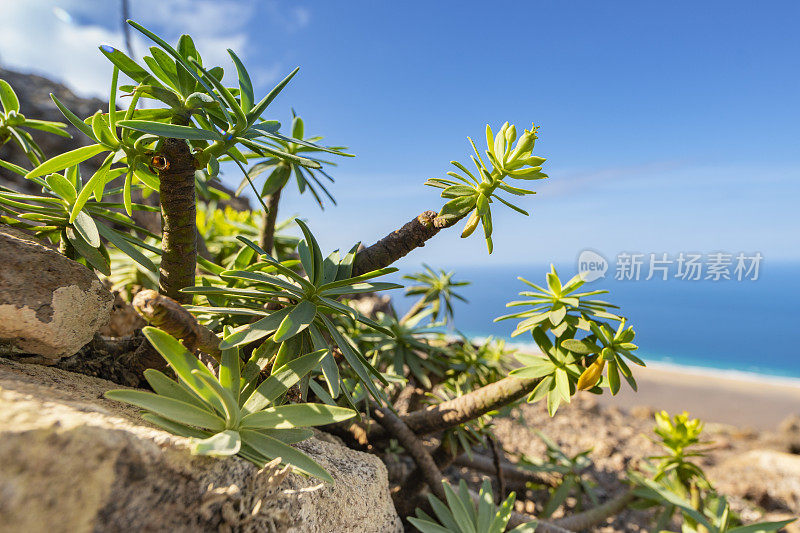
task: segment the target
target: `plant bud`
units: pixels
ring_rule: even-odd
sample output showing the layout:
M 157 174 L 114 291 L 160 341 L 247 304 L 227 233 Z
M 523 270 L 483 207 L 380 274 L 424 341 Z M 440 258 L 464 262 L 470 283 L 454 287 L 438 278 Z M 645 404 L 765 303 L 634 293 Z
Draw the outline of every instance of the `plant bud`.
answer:
M 509 159 L 512 161 L 518 160 L 531 152 L 534 146 L 535 136 L 532 132 L 526 130 L 524 134 L 520 138 L 516 146 Z
M 577 388 L 580 390 L 586 390 L 592 388 L 600 381 L 605 364 L 605 360 L 601 357 L 598 357 L 598 359 L 585 369 L 579 378 L 577 384 Z
M 479 222 L 480 218 L 476 210 L 473 211 L 468 219 L 461 236 L 463 238 L 469 237 L 475 230 Z
M 505 132 L 505 137 L 508 144 L 509 146 L 513 143 L 516 138 L 516 130 L 514 125 L 510 125 L 510 126 Z

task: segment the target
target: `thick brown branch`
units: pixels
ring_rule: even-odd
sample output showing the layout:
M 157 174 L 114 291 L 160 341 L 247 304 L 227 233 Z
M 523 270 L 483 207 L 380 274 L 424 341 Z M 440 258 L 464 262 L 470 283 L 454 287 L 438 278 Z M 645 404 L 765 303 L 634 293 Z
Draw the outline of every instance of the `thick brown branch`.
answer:
M 388 266 L 418 247 L 424 246 L 426 241 L 436 235 L 443 226 L 443 221 L 437 218 L 437 213 L 432 211 L 425 211 L 407 223 L 401 228 L 392 232 L 374 244 L 358 252 L 355 258 L 353 269 L 353 276 L 358 275 Z
M 489 412 L 506 406 L 530 393 L 541 380 L 537 378 L 522 379 L 514 377 L 507 377 L 475 390 L 460 397 L 431 406 L 425 409 L 416 411 L 402 417 L 403 422 L 418 436 L 422 436 L 438 431 L 454 427 L 479 417 Z M 370 433 L 370 439 L 377 439 L 382 437 L 381 432 L 373 429 Z
M 375 419 L 392 437 L 396 438 L 414 460 L 425 481 L 429 485 L 431 492 L 442 500 L 446 498 L 442 484 L 443 476 L 435 461 L 419 440 L 400 418 L 387 408 L 383 408 L 373 405 L 372 412 Z M 397 506 L 402 502 L 396 502 Z
M 181 289 L 194 284 L 197 249 L 196 241 L 195 160 L 187 143 L 178 139 L 165 139 L 161 151 L 154 159 L 158 159 L 160 183 L 160 200 L 162 216 L 162 253 L 159 283 L 160 292 L 182 303 L 191 302 L 191 295 L 179 292 Z
M 133 299 L 133 305 L 139 315 L 143 317 L 148 323 L 165 331 L 182 342 L 190 352 L 198 350 L 218 358 L 221 353 L 219 347 L 220 340 L 212 331 L 198 323 L 195 317 L 176 301 L 153 290 L 141 290 Z

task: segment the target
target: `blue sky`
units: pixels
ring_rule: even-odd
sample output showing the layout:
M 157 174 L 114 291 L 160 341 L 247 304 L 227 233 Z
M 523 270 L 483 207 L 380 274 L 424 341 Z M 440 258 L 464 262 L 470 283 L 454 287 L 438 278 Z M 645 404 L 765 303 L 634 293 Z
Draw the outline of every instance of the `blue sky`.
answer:
M 302 71 L 271 107 L 277 118 L 288 122 L 291 105 L 306 119 L 306 131 L 323 134 L 331 144 L 347 144 L 358 157 L 346 160 L 333 172 L 339 206 L 320 212 L 309 197 L 290 192 L 281 213 L 306 216 L 325 248 L 348 248 L 357 239 L 369 244 L 424 210 L 442 206 L 436 190 L 422 186 L 427 177 L 445 175 L 451 159 L 468 160 L 467 135 L 482 139 L 485 124 L 517 123 L 518 128 L 540 125 L 536 154 L 548 158 L 545 168 L 552 178 L 536 184 L 537 195 L 522 202 L 532 217 L 523 217 L 500 206 L 495 211 L 495 252 L 490 258 L 479 235 L 463 241 L 454 230 L 442 234 L 403 264 L 411 267 L 424 260 L 436 265 L 544 263 L 572 261 L 583 248 L 593 248 L 611 257 L 622 251 L 659 252 L 761 252 L 767 261 L 799 260 L 800 153 L 796 125 L 800 120 L 800 34 L 796 29 L 800 5 L 792 2 L 603 2 L 266 2 L 219 0 L 131 0 L 132 16 L 170 39 L 185 31 L 196 36 L 201 53 L 231 70 L 223 49 L 229 46 L 241 53 L 262 92 L 297 65 Z M 33 0 L 6 4 L 0 27 L 0 64 L 11 68 L 49 71 L 83 94 L 105 93 L 110 70 L 95 46 L 100 43 L 121 44 L 117 2 Z M 145 42 L 136 40 L 137 51 L 144 52 Z M 231 169 L 230 181 L 240 180 Z

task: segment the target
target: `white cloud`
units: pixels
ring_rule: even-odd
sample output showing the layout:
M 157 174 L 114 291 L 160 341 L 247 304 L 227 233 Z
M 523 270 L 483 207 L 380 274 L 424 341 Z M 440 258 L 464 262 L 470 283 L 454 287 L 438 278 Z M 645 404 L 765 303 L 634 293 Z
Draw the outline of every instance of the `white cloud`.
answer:
M 64 82 L 79 94 L 103 96 L 108 92 L 111 65 L 96 48 L 101 44 L 107 44 L 124 50 L 119 3 L 100 0 L 26 0 L 3 3 L 3 16 L 0 20 L 0 63 L 4 67 L 40 73 Z M 226 71 L 232 71 L 226 49 L 231 48 L 244 57 L 248 41 L 245 24 L 253 17 L 255 3 L 250 0 L 131 0 L 131 15 L 145 26 L 151 28 L 169 41 L 174 42 L 181 33 L 191 33 L 206 63 L 227 65 Z M 141 56 L 152 44 L 133 30 L 136 55 Z

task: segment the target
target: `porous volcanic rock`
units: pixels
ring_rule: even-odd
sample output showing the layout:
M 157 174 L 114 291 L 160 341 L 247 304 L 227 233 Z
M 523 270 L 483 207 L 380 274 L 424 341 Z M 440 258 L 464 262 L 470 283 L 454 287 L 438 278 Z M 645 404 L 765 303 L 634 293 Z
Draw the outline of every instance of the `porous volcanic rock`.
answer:
M 40 242 L 20 231 L 6 226 L 0 226 L 0 338 L 0 354 L 30 355 L 29 362 L 52 364 L 64 357 L 72 355 L 89 342 L 97 331 L 108 323 L 114 298 L 91 270 L 59 253 L 56 249 Z

